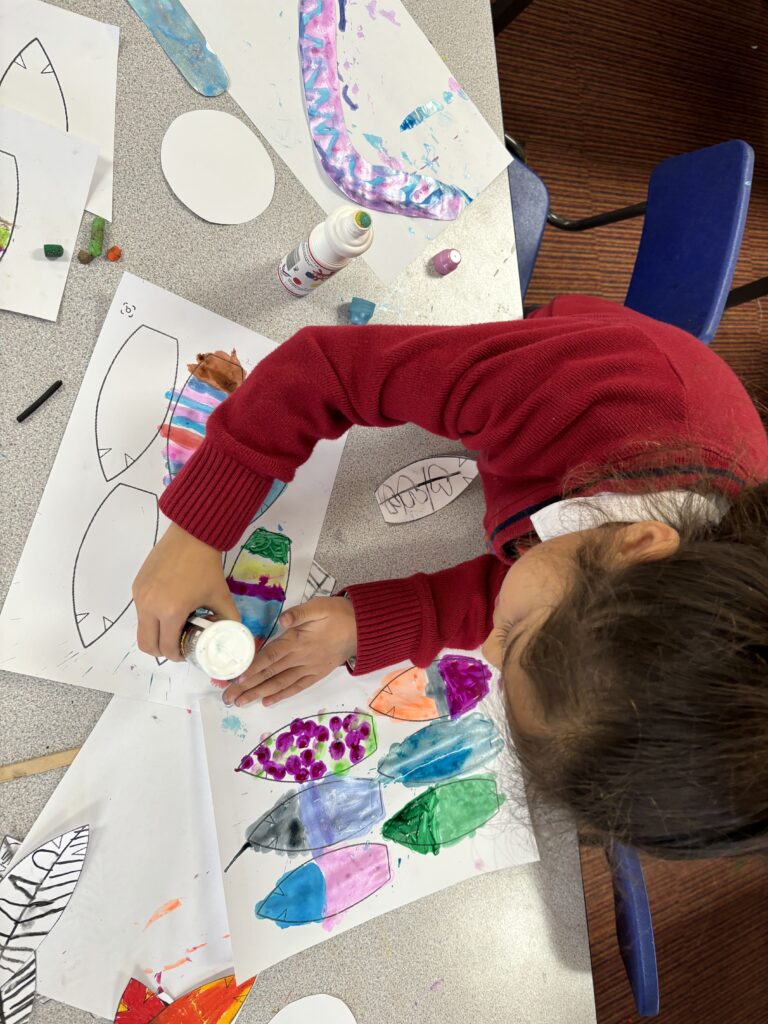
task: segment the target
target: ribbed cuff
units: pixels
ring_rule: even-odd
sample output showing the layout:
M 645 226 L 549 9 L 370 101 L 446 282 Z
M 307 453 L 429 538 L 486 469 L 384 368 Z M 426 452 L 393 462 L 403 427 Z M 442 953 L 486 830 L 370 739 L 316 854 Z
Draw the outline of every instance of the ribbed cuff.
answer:
M 353 604 L 357 631 L 357 651 L 352 674 L 357 677 L 404 660 L 412 660 L 422 642 L 422 603 L 412 579 L 395 579 L 345 587 L 345 594 Z
M 268 493 L 272 482 L 269 478 L 255 474 L 229 456 L 208 443 L 203 443 L 165 491 L 160 500 L 160 508 L 164 515 L 198 539 L 220 551 L 228 550 L 238 543 L 239 539 Z

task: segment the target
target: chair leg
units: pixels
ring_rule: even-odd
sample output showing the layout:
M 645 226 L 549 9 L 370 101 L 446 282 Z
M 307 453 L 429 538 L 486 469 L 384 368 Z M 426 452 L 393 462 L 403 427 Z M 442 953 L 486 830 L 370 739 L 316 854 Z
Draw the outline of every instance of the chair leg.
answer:
M 561 230 L 575 232 L 615 223 L 643 215 L 646 211 L 647 203 L 643 202 L 604 213 L 578 219 L 572 219 L 560 216 L 550 210 L 547 219 L 549 224 Z
M 728 309 L 756 299 L 768 295 L 768 277 L 764 277 L 751 283 L 735 288 L 730 291 L 725 304 L 725 308 Z
M 573 219 L 556 214 L 550 209 L 547 215 L 547 222 L 560 230 L 575 232 L 587 230 L 597 227 L 615 223 L 643 215 L 647 207 L 647 202 L 642 202 L 611 211 L 583 218 Z M 527 164 L 524 145 L 505 131 L 504 139 L 507 150 L 523 164 Z
M 499 34 L 517 17 L 529 6 L 532 0 L 492 0 L 492 12 L 493 30 L 495 36 Z

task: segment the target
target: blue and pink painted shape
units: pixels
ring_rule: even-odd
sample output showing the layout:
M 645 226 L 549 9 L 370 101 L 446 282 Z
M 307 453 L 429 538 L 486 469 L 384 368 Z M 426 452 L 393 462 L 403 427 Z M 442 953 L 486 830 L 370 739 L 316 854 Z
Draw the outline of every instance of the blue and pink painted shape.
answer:
M 384 677 L 384 684 L 368 705 L 377 713 L 398 720 L 411 721 L 428 721 L 448 717 L 455 719 L 475 708 L 479 702 L 487 696 L 492 673 L 489 667 L 479 659 L 467 655 L 445 654 L 425 669 L 411 667 L 394 671 Z
M 343 105 L 343 91 L 338 72 L 336 28 L 337 22 L 336 0 L 300 0 L 299 39 L 305 100 L 310 133 L 323 170 L 339 189 L 354 202 L 369 209 L 413 217 L 447 220 L 454 220 L 472 200 L 464 190 L 429 176 L 407 171 L 400 161 L 379 148 L 380 163 L 370 164 L 357 150 L 345 123 Z M 345 0 L 337 0 L 343 13 Z
M 283 875 L 268 896 L 256 904 L 255 913 L 257 917 L 273 920 L 280 928 L 323 922 L 329 924 L 341 914 L 367 899 L 390 881 L 391 873 L 387 845 L 377 843 L 364 843 L 340 848 L 327 852 Z
M 455 720 L 439 720 L 410 735 L 402 742 L 393 744 L 378 766 L 378 773 L 390 782 L 397 782 L 408 787 L 427 785 L 443 782 L 462 774 L 472 772 L 494 760 L 503 751 L 504 743 L 492 722 L 476 712 Z

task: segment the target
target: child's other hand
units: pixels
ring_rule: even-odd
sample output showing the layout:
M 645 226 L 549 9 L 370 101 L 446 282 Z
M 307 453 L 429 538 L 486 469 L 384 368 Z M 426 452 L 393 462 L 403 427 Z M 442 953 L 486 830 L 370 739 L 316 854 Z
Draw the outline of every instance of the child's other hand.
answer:
M 279 623 L 285 630 L 284 634 L 270 643 L 257 654 L 249 669 L 223 692 L 224 703 L 241 706 L 260 700 L 268 706 L 302 691 L 321 679 L 355 655 L 357 639 L 354 611 L 351 602 L 342 597 L 319 597 L 286 611 L 280 616 Z

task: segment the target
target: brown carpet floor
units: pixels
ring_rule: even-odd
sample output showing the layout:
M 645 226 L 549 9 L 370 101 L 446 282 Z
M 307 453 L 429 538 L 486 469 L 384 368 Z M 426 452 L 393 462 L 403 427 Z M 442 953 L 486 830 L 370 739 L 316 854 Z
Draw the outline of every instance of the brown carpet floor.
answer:
M 768 3 L 764 0 L 640 0 L 535 0 L 531 6 L 496 39 L 505 127 L 525 144 L 528 161 L 547 182 L 555 211 L 577 217 L 643 200 L 648 176 L 655 164 L 670 155 L 733 138 L 744 138 L 755 149 L 755 168 L 749 217 L 733 285 L 768 275 Z M 661 989 L 661 1024 L 766 1024 L 768 1020 L 768 858 L 681 864 L 646 861 L 646 875 L 654 916 Z M 632 221 L 573 236 L 548 227 L 526 301 L 534 305 L 559 292 L 586 292 L 620 300 L 626 293 L 642 222 Z M 585 849 L 582 856 L 599 1024 L 629 1024 L 637 1019 L 616 944 L 610 881 L 601 851 Z M 764 411 L 768 405 L 768 297 L 725 313 L 713 347 L 734 367 Z

